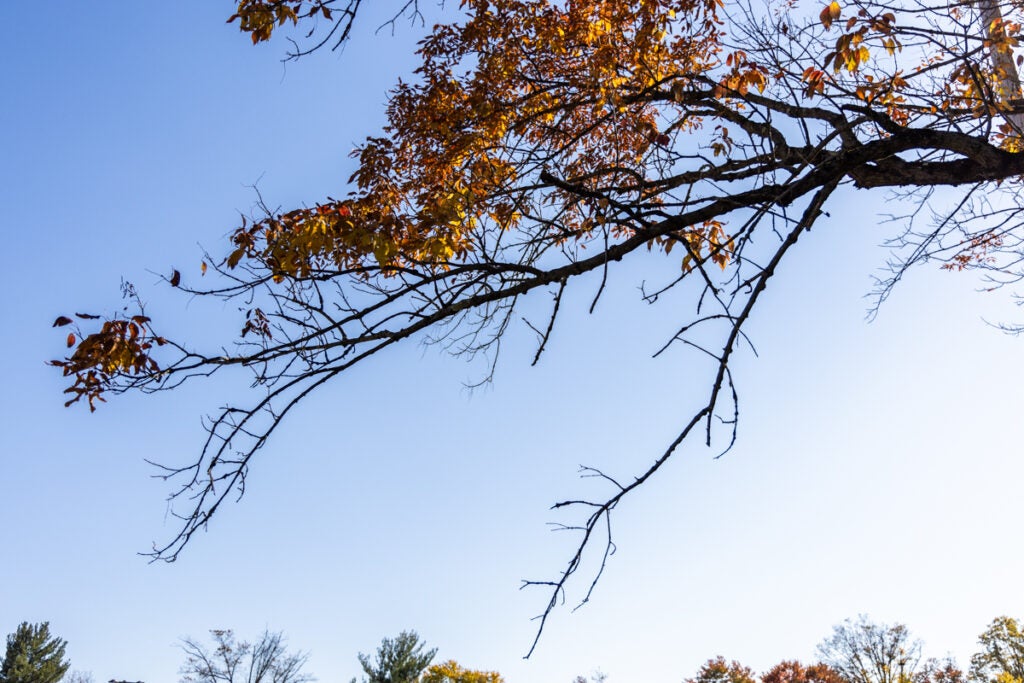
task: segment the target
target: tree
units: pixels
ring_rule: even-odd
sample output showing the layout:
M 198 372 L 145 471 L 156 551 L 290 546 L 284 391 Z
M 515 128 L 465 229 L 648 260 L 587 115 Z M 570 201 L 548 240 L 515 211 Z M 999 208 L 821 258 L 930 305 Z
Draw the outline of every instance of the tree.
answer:
M 970 679 L 978 683 L 1024 683 L 1024 633 L 1016 620 L 1006 616 L 1000 616 L 995 619 L 978 638 L 982 650 L 971 657 Z
M 421 680 L 421 683 L 504 683 L 504 679 L 499 673 L 491 671 L 481 671 L 464 668 L 454 660 L 449 660 L 440 664 L 436 664 L 429 667 Z
M 66 675 L 63 679 L 62 683 L 95 683 L 94 678 L 91 672 L 75 670 Z
M 665 267 L 646 267 L 641 297 L 653 305 L 671 293 L 685 298 L 676 333 L 662 346 L 685 345 L 698 349 L 707 366 L 693 368 L 694 408 L 681 417 L 678 432 L 642 471 L 620 476 L 584 469 L 607 489 L 556 504 L 580 535 L 551 579 L 525 582 L 547 592 L 537 631 L 565 596 L 591 543 L 605 548 L 594 578 L 582 581 L 579 603 L 587 602 L 613 548 L 609 519 L 618 505 L 649 481 L 685 441 L 698 440 L 725 453 L 736 440 L 739 411 L 731 361 L 747 340 L 747 324 L 776 272 L 794 258 L 798 240 L 823 218 L 835 192 L 889 190 L 905 202 L 907 218 L 891 237 L 898 251 L 891 276 L 878 287 L 879 304 L 912 264 L 937 259 L 948 270 L 979 269 L 997 286 L 1021 279 L 1024 105 L 1012 52 L 1020 34 L 1021 4 L 1007 0 L 821 2 L 820 13 L 783 0 L 766 0 L 763 7 L 720 0 L 462 0 L 419 46 L 416 77 L 392 89 L 385 128 L 357 149 L 358 169 L 338 196 L 282 212 L 271 210 L 244 219 L 221 254 L 203 256 L 200 273 L 221 278 L 206 286 L 174 269 L 166 281 L 189 296 L 238 302 L 240 338 L 205 351 L 162 329 L 128 288 L 139 309 L 98 321 L 94 315 L 60 316 L 54 324 L 70 327 L 68 356 L 52 362 L 69 378 L 68 403 L 84 402 L 93 409 L 111 393 L 165 391 L 231 368 L 251 369 L 252 399 L 210 416 L 206 443 L 192 463 L 162 470 L 175 482 L 180 528 L 152 557 L 172 561 L 230 497 L 242 490 L 253 456 L 296 405 L 319 387 L 390 347 L 414 339 L 437 343 L 455 354 L 485 358 L 482 382 L 490 377 L 504 331 L 519 318 L 526 295 L 547 293 L 549 312 L 526 323 L 537 334 L 535 364 L 555 333 L 566 291 L 588 290 L 593 312 L 613 270 L 655 251 Z M 237 0 L 232 20 L 257 44 L 295 23 L 299 56 L 322 45 L 337 46 L 356 28 L 362 0 Z M 395 16 L 420 16 L 417 0 L 395 0 Z
M 402 631 L 395 639 L 383 638 L 377 650 L 375 660 L 364 654 L 360 653 L 358 657 L 361 666 L 366 675 L 363 683 L 416 683 L 435 655 L 436 648 L 425 650 L 425 645 L 415 631 Z
M 51 635 L 48 622 L 33 624 L 24 622 L 19 625 L 14 633 L 7 636 L 5 656 L 0 667 L 0 683 L 56 683 L 62 679 L 69 667 L 69 662 L 65 658 L 66 641 Z
M 212 629 L 210 633 L 214 646 L 212 650 L 196 640 L 188 638 L 183 641 L 181 646 L 186 655 L 186 660 L 179 671 L 182 683 L 307 683 L 316 679 L 302 670 L 308 659 L 308 654 L 301 652 L 288 653 L 282 633 L 265 631 L 255 643 L 244 641 L 238 644 L 231 630 Z
M 832 668 L 849 683 L 908 683 L 914 679 L 921 656 L 921 642 L 912 639 L 906 626 L 899 624 L 887 625 L 873 623 L 861 614 L 856 621 L 849 619 L 834 627 L 832 635 L 818 646 L 818 653 L 822 662 Z
M 966 679 L 963 672 L 952 658 L 941 659 L 929 658 L 921 667 L 914 678 L 914 683 L 965 683 Z
M 806 666 L 795 660 L 785 660 L 776 665 L 761 677 L 761 683 L 846 683 L 843 677 L 834 669 L 826 664 L 815 664 Z
M 684 683 L 757 683 L 752 670 L 736 661 L 728 662 L 721 656 L 706 661 L 693 678 L 686 679 Z

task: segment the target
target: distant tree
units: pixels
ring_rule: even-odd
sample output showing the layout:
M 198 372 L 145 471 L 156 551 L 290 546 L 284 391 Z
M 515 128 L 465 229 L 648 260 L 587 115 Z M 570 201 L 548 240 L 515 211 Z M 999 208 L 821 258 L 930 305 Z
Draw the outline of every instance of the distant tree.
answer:
M 403 631 L 394 639 L 384 638 L 377 650 L 375 661 L 361 652 L 357 658 L 366 675 L 363 683 L 415 683 L 436 655 L 436 648 L 427 650 L 415 631 Z
M 913 679 L 920 662 L 921 642 L 912 638 L 906 626 L 902 624 L 887 625 L 873 623 L 864 615 L 860 615 L 856 621 L 849 619 L 834 627 L 832 635 L 818 646 L 818 652 L 822 662 L 830 666 L 850 683 L 907 683 Z
M 33 624 L 24 621 L 14 633 L 7 636 L 5 656 L 0 668 L 0 683 L 55 683 L 61 680 L 67 671 L 69 663 L 65 658 L 66 641 L 51 635 L 48 622 Z
M 605 683 L 607 679 L 607 674 L 599 670 L 592 672 L 590 679 L 584 676 L 580 675 L 574 679 L 573 683 Z
M 492 671 L 481 671 L 464 668 L 453 659 L 448 661 L 430 666 L 422 678 L 421 683 L 504 683 L 504 679 L 499 673 Z
M 727 662 L 721 655 L 704 663 L 693 678 L 685 679 L 685 683 L 757 683 L 751 669 L 742 665 L 738 661 Z
M 971 657 L 970 679 L 978 683 L 1024 683 L 1024 631 L 1015 619 L 1005 616 L 1000 616 L 995 619 L 979 637 L 979 643 L 983 649 Z
M 308 654 L 301 652 L 290 653 L 286 650 L 284 637 L 281 632 L 273 633 L 266 630 L 256 643 L 237 642 L 231 630 L 214 629 L 210 631 L 215 647 L 211 650 L 192 638 L 183 639 L 182 648 L 187 658 L 180 671 L 182 683 L 307 683 L 316 679 L 302 670 L 308 659 Z
M 844 679 L 837 670 L 826 664 L 817 664 L 806 666 L 795 660 L 785 660 L 776 665 L 763 675 L 761 679 L 762 683 L 846 683 Z
M 947 658 L 942 660 L 931 658 L 924 663 L 919 672 L 915 675 L 913 683 L 966 683 L 966 678 L 963 672 L 952 658 Z

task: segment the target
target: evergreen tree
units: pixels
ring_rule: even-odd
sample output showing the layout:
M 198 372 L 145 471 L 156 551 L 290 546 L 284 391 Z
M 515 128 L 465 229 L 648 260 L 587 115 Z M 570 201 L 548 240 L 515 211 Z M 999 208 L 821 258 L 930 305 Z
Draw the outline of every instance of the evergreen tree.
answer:
M 358 659 L 367 677 L 363 683 L 416 683 L 423 672 L 429 665 L 436 653 L 436 648 L 424 651 L 425 645 L 415 631 L 403 631 L 394 639 L 384 638 L 377 650 L 375 662 L 367 655 L 360 653 Z
M 33 624 L 24 621 L 14 633 L 7 636 L 5 657 L 0 665 L 0 683 L 56 683 L 62 679 L 69 667 L 69 662 L 65 658 L 66 641 L 51 635 L 48 622 Z

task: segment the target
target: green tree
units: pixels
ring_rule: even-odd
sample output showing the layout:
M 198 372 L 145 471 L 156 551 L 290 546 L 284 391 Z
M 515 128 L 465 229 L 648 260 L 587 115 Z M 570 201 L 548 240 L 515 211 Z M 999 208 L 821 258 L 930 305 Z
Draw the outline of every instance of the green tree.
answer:
M 0 683 L 56 683 L 62 679 L 69 667 L 69 661 L 65 659 L 66 641 L 51 635 L 48 622 L 33 624 L 24 621 L 13 634 L 8 635 L 4 659 L 0 668 Z
M 1000 616 L 995 619 L 979 637 L 981 651 L 972 656 L 969 678 L 977 683 L 1024 683 L 1024 631 L 1015 619 L 1005 616 Z
M 436 648 L 427 650 L 415 631 L 402 631 L 395 639 L 383 638 L 374 659 L 362 653 L 358 655 L 359 662 L 366 676 L 363 683 L 415 683 L 430 663 L 437 652 Z
M 921 641 L 912 639 L 906 626 L 902 624 L 887 625 L 874 623 L 863 614 L 855 620 L 848 619 L 833 628 L 833 634 L 818 646 L 818 653 L 823 663 L 831 667 L 850 683 L 907 683 L 914 678 L 921 656 Z

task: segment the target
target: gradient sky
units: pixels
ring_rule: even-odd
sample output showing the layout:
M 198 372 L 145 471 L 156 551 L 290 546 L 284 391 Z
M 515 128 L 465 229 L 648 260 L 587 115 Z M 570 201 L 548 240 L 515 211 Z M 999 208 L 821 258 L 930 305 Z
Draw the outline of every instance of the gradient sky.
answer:
M 739 445 L 722 460 L 704 448 L 688 448 L 616 514 L 617 552 L 589 605 L 555 614 L 533 659 L 522 660 L 547 595 L 518 589 L 520 579 L 554 577 L 571 551 L 569 539 L 547 531 L 551 502 L 596 490 L 575 474 L 582 463 L 628 478 L 660 453 L 703 393 L 700 359 L 681 350 L 650 359 L 687 309 L 680 298 L 651 307 L 640 303 L 636 286 L 661 262 L 652 258 L 620 269 L 594 315 L 585 315 L 597 282 L 583 282 L 562 306 L 565 315 L 540 365 L 530 369 L 531 337 L 523 326 L 510 333 L 493 387 L 470 393 L 462 387 L 483 370 L 419 345 L 392 350 L 306 401 L 259 455 L 243 502 L 227 507 L 175 564 L 149 564 L 135 554 L 174 532 L 164 501 L 168 488 L 142 459 L 181 463 L 201 444 L 200 417 L 246 386 L 242 376 L 159 396 L 115 398 L 96 413 L 62 407 L 63 379 L 43 362 L 65 351 L 50 323 L 61 313 L 116 310 L 121 277 L 135 284 L 163 324 L 207 340 L 239 326 L 235 308 L 182 299 L 158 283 L 174 266 L 197 278 L 202 247 L 222 253 L 225 236 L 254 205 L 254 183 L 270 204 L 291 207 L 343 192 L 352 145 L 379 126 L 387 87 L 413 64 L 407 51 L 418 30 L 400 27 L 395 37 L 362 32 L 344 54 L 325 53 L 282 66 L 283 42 L 253 48 L 226 19 L 230 1 L 9 3 L 3 25 L 0 192 L 4 249 L 0 410 L 0 634 L 25 621 L 47 621 L 67 642 L 73 668 L 109 678 L 172 683 L 183 659 L 178 639 L 222 627 L 252 638 L 265 628 L 285 631 L 292 646 L 312 653 L 308 669 L 322 681 L 346 682 L 359 671 L 356 656 L 403 629 L 414 628 L 447 659 L 502 672 L 510 683 L 563 683 L 600 667 L 613 683 L 679 681 L 718 653 L 763 671 L 783 658 L 809 658 L 834 623 L 859 614 L 907 624 L 933 655 L 953 654 L 965 665 L 978 634 L 997 614 L 1024 616 L 1024 536 L 1021 532 L 1023 342 L 986 324 L 1024 319 L 1006 292 L 978 293 L 976 276 L 917 268 L 870 324 L 864 320 L 873 279 L 887 258 L 884 195 L 842 194 L 777 275 L 749 326 L 760 356 L 742 353 L 735 363 L 743 410 Z

